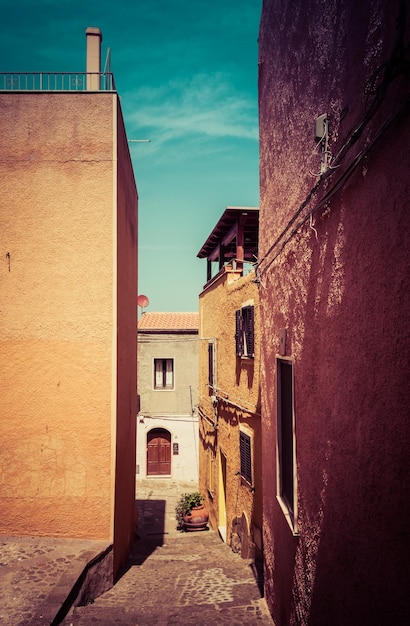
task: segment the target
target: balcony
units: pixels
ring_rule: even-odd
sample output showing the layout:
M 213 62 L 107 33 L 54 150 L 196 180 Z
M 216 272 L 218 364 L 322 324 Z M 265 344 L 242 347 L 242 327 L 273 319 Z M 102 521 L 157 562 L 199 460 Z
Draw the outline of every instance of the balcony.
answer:
M 113 74 L 111 72 L 99 73 L 89 73 L 85 72 L 69 73 L 37 72 L 10 72 L 8 73 L 0 73 L 0 91 L 11 92 L 24 92 L 31 91 L 41 92 L 45 91 L 50 92 L 73 92 L 96 91 L 116 91 Z

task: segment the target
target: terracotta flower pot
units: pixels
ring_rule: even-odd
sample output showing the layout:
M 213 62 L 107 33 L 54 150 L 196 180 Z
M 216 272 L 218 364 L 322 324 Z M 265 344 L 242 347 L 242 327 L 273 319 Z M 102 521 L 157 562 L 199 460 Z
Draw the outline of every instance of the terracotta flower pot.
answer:
M 200 505 L 191 509 L 190 513 L 186 513 L 183 517 L 184 525 L 185 530 L 189 531 L 200 530 L 206 530 L 209 517 L 208 510 L 202 505 Z

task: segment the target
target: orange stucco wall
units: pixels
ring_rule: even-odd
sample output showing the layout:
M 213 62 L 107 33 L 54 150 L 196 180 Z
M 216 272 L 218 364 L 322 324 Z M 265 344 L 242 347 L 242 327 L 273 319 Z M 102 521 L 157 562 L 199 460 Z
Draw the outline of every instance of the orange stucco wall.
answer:
M 2 184 L 0 219 L 0 348 L 1 352 L 0 441 L 0 532 L 12 534 L 54 535 L 112 539 L 117 403 L 116 375 L 117 345 L 116 272 L 117 268 L 116 197 L 117 160 L 113 142 L 116 138 L 117 95 L 107 93 L 19 93 L 0 94 L 0 173 Z
M 260 350 L 259 325 L 259 307 L 258 288 L 254 281 L 254 272 L 245 277 L 231 270 L 226 270 L 203 290 L 200 296 L 200 357 L 199 390 L 200 424 L 200 489 L 205 496 L 212 526 L 216 528 L 225 524 L 221 517 L 220 453 L 226 457 L 226 487 L 225 491 L 226 529 L 226 541 L 232 543 L 233 521 L 244 514 L 247 521 L 250 542 L 260 543 L 257 536 L 262 528 L 262 500 L 260 458 L 259 369 Z M 253 302 L 255 313 L 255 359 L 240 359 L 235 352 L 235 311 L 248 302 Z M 252 466 L 254 492 L 238 474 L 240 466 L 239 428 L 252 437 Z M 213 407 L 208 386 L 208 339 L 216 338 L 216 384 L 217 406 Z M 217 417 L 217 429 L 212 425 Z

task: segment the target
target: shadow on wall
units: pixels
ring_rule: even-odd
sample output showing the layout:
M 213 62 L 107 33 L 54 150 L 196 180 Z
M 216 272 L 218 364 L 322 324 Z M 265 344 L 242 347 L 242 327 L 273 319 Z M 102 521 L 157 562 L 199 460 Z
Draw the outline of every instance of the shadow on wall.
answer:
M 341 214 L 343 223 L 324 215 L 322 222 L 328 219 L 327 238 L 318 236 L 322 246 L 314 248 L 307 291 L 304 318 L 309 326 L 309 338 L 304 336 L 302 356 L 298 365 L 297 392 L 303 400 L 303 414 L 299 413 L 299 432 L 304 434 L 297 439 L 297 451 L 300 498 L 300 535 L 293 563 L 293 589 L 292 610 L 305 624 L 359 625 L 373 623 L 404 623 L 409 614 L 408 593 L 408 561 L 404 547 L 409 541 L 408 517 L 403 514 L 403 504 L 409 497 L 407 447 L 402 443 L 409 438 L 409 422 L 406 415 L 408 382 L 406 372 L 399 366 L 406 319 L 405 295 L 408 289 L 399 269 L 405 267 L 408 236 L 400 223 L 405 224 L 404 209 L 397 210 L 393 223 L 382 201 L 372 201 L 372 212 L 362 210 L 370 204 L 365 197 L 367 189 L 355 190 L 355 202 L 346 191 L 343 204 L 350 207 L 348 219 L 344 218 L 342 207 L 333 206 L 332 215 Z M 361 228 L 366 234 L 366 245 L 358 245 L 357 235 Z M 297 320 L 302 312 L 297 302 L 293 302 L 293 319 Z M 344 246 L 339 245 L 342 232 Z

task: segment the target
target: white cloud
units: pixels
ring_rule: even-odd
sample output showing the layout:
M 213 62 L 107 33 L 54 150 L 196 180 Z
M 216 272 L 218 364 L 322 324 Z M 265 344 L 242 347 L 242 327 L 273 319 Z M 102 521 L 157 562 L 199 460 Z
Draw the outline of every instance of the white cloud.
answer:
M 159 87 L 144 87 L 134 92 L 122 95 L 123 108 L 126 112 L 128 134 L 150 135 L 157 145 L 181 139 L 200 137 L 211 139 L 234 138 L 258 140 L 257 103 L 251 99 L 249 94 L 236 93 L 223 73 L 209 75 L 200 73 L 189 80 L 169 83 Z

